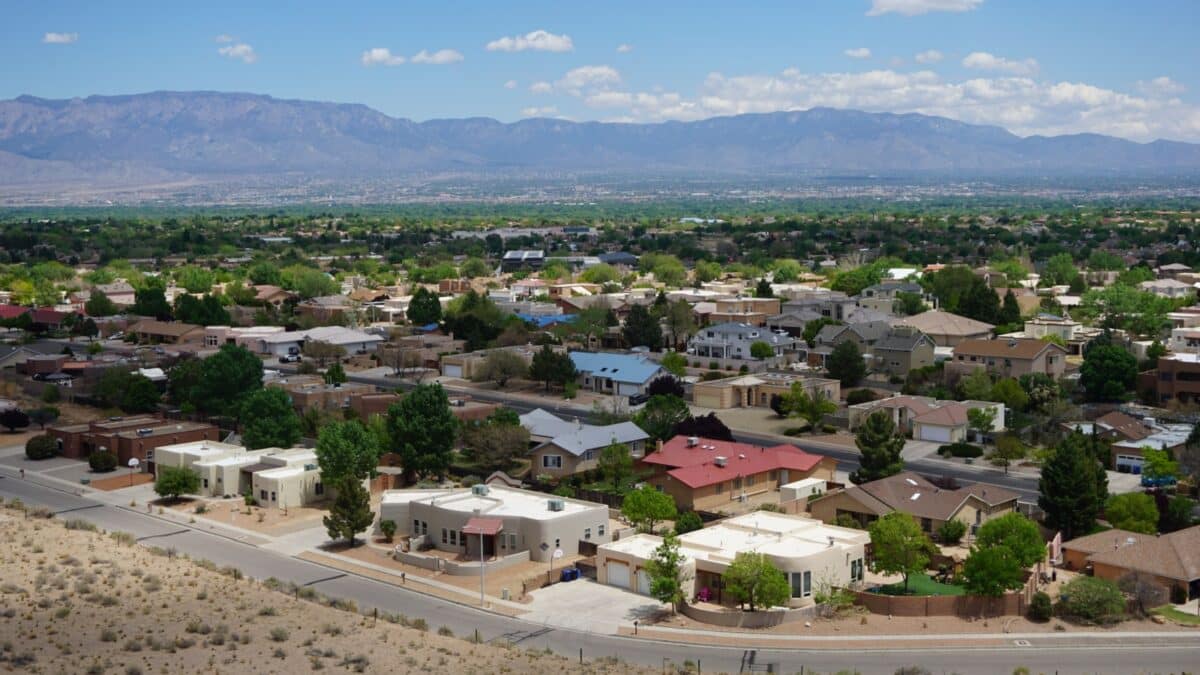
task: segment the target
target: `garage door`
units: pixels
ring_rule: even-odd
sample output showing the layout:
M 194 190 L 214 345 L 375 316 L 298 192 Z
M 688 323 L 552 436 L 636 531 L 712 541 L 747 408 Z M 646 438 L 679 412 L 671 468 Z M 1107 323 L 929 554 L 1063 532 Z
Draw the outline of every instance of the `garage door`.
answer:
M 1116 470 L 1120 472 L 1140 474 L 1144 463 L 1144 458 L 1141 456 L 1118 454 L 1116 457 Z
M 618 395 L 626 396 L 630 396 L 638 394 L 639 390 L 637 385 L 628 383 L 617 383 Z
M 629 566 L 624 563 L 609 561 L 606 566 L 606 576 L 607 584 L 627 589 L 630 589 L 630 573 Z
M 650 595 L 650 577 L 645 569 L 638 569 L 636 573 L 637 581 L 637 592 L 644 595 Z
M 447 377 L 462 378 L 462 365 L 455 365 L 447 364 L 443 368 L 444 372 L 442 373 Z
M 946 443 L 951 443 L 951 429 L 947 427 L 928 425 L 920 425 L 918 440 Z

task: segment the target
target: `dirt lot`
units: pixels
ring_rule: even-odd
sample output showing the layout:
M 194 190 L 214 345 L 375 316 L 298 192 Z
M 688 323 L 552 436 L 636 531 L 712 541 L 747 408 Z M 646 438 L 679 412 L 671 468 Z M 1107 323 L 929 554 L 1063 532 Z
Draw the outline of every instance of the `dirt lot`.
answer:
M 155 501 L 156 505 L 185 513 L 194 514 L 200 518 L 274 536 L 286 534 L 321 524 L 323 516 L 329 513 L 323 504 L 301 507 L 290 507 L 285 510 L 258 506 L 246 507 L 243 499 L 205 499 L 194 497 L 186 497 L 175 502 Z M 376 510 L 379 504 L 373 498 L 371 507 Z M 195 510 L 202 505 L 204 509 L 202 513 Z
M 65 529 L 62 521 L 20 518 L 15 510 L 0 510 L 0 535 L 10 543 L 0 554 L 0 668 L 32 672 L 215 673 L 298 673 L 327 668 L 334 672 L 441 672 L 474 673 L 525 672 L 641 672 L 616 663 L 579 664 L 547 654 L 472 643 L 436 633 L 437 627 L 420 628 L 382 621 L 376 625 L 358 614 L 295 598 L 185 559 L 161 557 L 140 546 L 124 544 L 105 534 Z

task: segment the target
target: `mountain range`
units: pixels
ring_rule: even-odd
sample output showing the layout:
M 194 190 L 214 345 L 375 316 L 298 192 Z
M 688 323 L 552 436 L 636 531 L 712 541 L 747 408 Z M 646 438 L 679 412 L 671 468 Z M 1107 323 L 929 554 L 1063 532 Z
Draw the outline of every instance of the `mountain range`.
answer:
M 76 183 L 124 185 L 184 180 L 202 182 L 249 178 L 388 179 L 446 173 L 508 174 L 618 172 L 631 175 L 676 172 L 704 174 L 901 174 L 922 172 L 948 174 L 1192 174 L 1200 169 L 1200 145 L 1167 141 L 1141 143 L 1095 134 L 1020 137 L 999 127 L 975 125 L 922 114 L 873 113 L 828 108 L 722 117 L 689 122 L 635 123 L 578 122 L 541 118 L 504 123 L 488 118 L 438 119 L 421 122 L 391 117 L 363 105 L 276 99 L 265 95 L 211 92 L 155 92 L 142 94 L 54 100 L 25 96 L 0 102 L 0 185 L 66 185 Z

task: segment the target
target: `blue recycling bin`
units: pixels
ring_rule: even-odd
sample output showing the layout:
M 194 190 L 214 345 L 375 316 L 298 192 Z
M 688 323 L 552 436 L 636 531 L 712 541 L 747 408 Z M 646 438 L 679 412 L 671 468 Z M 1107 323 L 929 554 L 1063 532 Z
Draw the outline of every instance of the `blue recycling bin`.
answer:
M 562 582 L 567 582 L 579 579 L 579 569 L 571 567 L 562 569 L 560 579 Z

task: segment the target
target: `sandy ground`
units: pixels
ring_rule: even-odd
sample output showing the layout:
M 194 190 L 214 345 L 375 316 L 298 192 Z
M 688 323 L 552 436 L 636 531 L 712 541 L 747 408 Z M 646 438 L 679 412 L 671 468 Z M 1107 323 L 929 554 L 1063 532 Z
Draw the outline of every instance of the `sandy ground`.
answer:
M 16 511 L 0 510 L 0 535 L 12 544 L 0 551 L 0 668 L 27 672 L 198 673 L 300 673 L 326 668 L 333 672 L 435 672 L 480 673 L 642 672 L 622 664 L 594 663 L 582 665 L 554 656 L 491 645 L 479 645 L 436 633 L 437 626 L 423 630 L 381 620 L 377 624 L 359 615 L 275 592 L 254 581 L 235 579 L 194 561 L 157 556 L 141 546 L 123 544 L 102 533 L 66 529 L 62 521 L 13 517 Z
M 196 515 L 195 517 L 273 536 L 278 536 L 321 525 L 322 519 L 328 512 L 326 503 L 302 507 L 290 507 L 285 510 L 277 508 L 266 508 L 258 506 L 246 507 L 243 499 L 207 499 L 196 497 L 185 497 L 171 504 L 161 500 L 155 502 L 156 506 Z M 372 509 L 378 509 L 377 498 L 372 497 Z M 204 508 L 203 514 L 196 511 L 202 504 Z
M 92 479 L 89 486 L 95 489 L 107 491 L 113 491 L 154 482 L 154 475 L 147 473 L 135 473 L 131 475 L 127 473 L 114 472 L 114 473 L 104 478 L 96 479 Z

